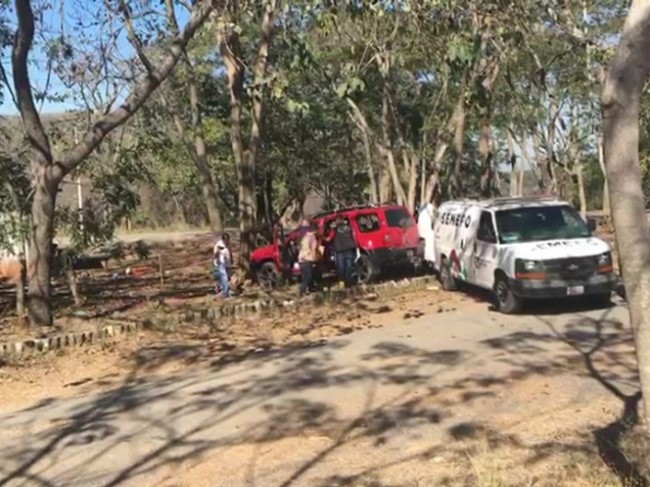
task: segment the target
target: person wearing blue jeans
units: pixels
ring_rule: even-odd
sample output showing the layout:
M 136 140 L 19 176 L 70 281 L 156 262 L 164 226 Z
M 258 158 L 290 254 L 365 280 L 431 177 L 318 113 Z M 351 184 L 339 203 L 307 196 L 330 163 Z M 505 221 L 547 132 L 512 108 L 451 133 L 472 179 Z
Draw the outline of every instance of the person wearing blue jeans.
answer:
M 224 265 L 220 263 L 216 263 L 214 270 L 214 277 L 218 284 L 218 293 L 227 298 L 230 294 L 229 283 L 228 270 Z
M 354 262 L 355 262 L 357 245 L 352 228 L 348 219 L 339 215 L 336 219 L 332 237 L 331 235 L 332 249 L 335 254 L 335 263 L 339 280 L 344 283 L 347 288 L 354 284 L 352 279 Z
M 337 274 L 340 280 L 342 280 L 347 287 L 352 285 L 353 268 L 356 256 L 356 252 L 354 248 L 351 250 L 344 250 L 335 252 L 335 259 Z
M 219 288 L 221 296 L 226 297 L 231 295 L 229 284 L 229 271 L 231 264 L 231 260 L 229 246 L 230 241 L 229 234 L 224 233 L 221 239 L 218 240 L 214 247 L 214 276 Z

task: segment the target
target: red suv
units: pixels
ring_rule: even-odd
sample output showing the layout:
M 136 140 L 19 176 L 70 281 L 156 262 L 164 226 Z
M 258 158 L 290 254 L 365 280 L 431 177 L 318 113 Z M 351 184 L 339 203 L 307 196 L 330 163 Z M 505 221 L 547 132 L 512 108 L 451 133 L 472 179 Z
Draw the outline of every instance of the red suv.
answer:
M 382 271 L 392 267 L 417 264 L 420 260 L 419 235 L 414 217 L 405 207 L 394 205 L 379 205 L 348 208 L 316 214 L 309 220 L 316 226 L 319 239 L 326 250 L 318 270 L 322 273 L 334 270 L 334 258 L 326 242 L 326 237 L 330 234 L 333 223 L 339 215 L 350 221 L 360 252 L 355 267 L 355 276 L 359 283 L 369 282 L 378 277 Z M 251 255 L 251 263 L 257 281 L 262 287 L 269 288 L 275 287 L 283 280 L 290 280 L 300 274 L 297 264 L 298 242 L 299 229 L 286 232 L 278 226 L 274 234 L 273 243 L 256 249 Z

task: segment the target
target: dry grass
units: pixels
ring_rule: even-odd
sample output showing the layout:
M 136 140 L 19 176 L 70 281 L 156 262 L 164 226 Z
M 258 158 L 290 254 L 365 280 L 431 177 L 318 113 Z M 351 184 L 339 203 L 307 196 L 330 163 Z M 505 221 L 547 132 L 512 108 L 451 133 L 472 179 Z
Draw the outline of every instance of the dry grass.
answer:
M 462 485 L 470 487 L 633 487 L 622 482 L 618 476 L 605 465 L 600 457 L 594 452 L 587 453 L 576 449 L 574 453 L 559 452 L 542 462 L 533 464 L 527 460 L 520 450 L 505 448 L 492 450 L 486 440 L 477 449 L 476 453 L 468 459 L 471 468 L 467 477 Z

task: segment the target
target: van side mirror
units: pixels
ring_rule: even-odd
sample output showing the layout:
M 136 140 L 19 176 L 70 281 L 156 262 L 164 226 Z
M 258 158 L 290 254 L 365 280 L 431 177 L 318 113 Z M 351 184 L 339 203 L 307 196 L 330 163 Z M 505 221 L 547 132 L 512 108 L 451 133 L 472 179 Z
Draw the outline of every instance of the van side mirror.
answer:
M 592 232 L 596 231 L 597 227 L 597 223 L 595 219 L 593 218 L 587 218 L 587 226 L 590 232 Z

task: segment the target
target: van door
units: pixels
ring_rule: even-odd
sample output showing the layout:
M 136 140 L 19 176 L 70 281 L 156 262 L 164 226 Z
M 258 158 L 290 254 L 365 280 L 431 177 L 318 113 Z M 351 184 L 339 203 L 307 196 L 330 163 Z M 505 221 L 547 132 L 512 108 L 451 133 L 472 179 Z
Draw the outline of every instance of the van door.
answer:
M 473 284 L 488 289 L 492 289 L 494 277 L 494 273 L 497 267 L 497 258 L 498 254 L 497 237 L 492 213 L 488 211 L 482 211 L 479 222 L 479 226 L 474 244 L 474 250 L 472 258 L 473 270 L 472 274 L 473 280 Z

